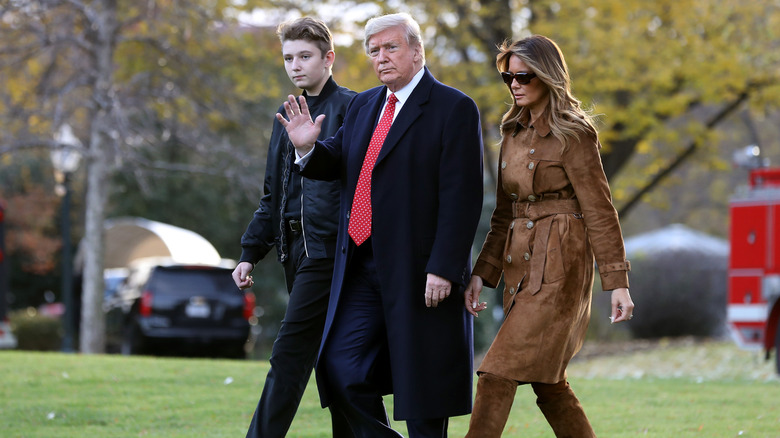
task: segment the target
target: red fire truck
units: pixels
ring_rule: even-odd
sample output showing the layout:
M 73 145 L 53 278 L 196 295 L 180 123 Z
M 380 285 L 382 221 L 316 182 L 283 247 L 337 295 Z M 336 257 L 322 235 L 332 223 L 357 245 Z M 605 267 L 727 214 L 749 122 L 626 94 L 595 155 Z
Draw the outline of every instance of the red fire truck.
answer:
M 730 201 L 730 258 L 729 262 L 727 322 L 732 336 L 738 345 L 744 348 L 765 350 L 768 360 L 773 348 L 775 352 L 777 370 L 780 374 L 780 326 L 778 322 L 780 316 L 780 168 L 761 167 L 750 170 L 749 185 L 736 193 Z

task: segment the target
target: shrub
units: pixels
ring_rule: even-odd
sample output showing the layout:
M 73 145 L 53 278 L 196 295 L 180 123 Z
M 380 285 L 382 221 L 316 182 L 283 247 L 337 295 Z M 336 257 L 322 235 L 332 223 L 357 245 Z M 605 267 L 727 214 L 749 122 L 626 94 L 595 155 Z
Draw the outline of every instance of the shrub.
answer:
M 9 320 L 12 330 L 18 341 L 17 349 L 23 350 L 54 351 L 60 350 L 63 336 L 63 328 L 60 320 L 55 318 L 39 315 L 34 308 L 29 308 L 9 313 Z
M 727 256 L 699 251 L 695 248 L 678 249 L 633 255 L 631 259 L 632 269 L 630 276 L 632 298 L 636 307 L 635 316 L 627 326 L 635 338 L 652 338 L 686 336 L 722 336 L 725 332 L 727 281 Z

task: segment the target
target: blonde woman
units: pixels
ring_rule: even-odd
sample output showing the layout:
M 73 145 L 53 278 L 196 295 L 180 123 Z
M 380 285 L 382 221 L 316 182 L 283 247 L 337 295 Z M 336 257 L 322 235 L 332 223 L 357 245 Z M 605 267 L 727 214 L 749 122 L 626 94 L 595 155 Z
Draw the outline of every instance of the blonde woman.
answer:
M 566 380 L 566 365 L 582 345 L 590 316 L 595 257 L 604 290 L 611 291 L 611 318 L 614 323 L 631 320 L 634 306 L 628 288 L 629 263 L 626 259 L 620 225 L 600 159 L 597 132 L 588 114 L 572 94 L 567 66 L 559 47 L 549 38 L 537 35 L 500 46 L 496 65 L 513 98 L 513 104 L 500 123 L 502 138 L 495 209 L 491 219 L 491 228 L 475 266 L 465 297 L 466 308 L 475 316 L 487 305 L 478 301 L 483 284 L 495 288 L 503 274 L 505 282 L 503 297 L 505 320 L 478 370 L 479 380 L 467 437 L 500 437 L 508 417 L 518 385 L 529 383 L 537 396 L 537 404 L 558 437 L 591 437 L 595 434 L 578 400 Z

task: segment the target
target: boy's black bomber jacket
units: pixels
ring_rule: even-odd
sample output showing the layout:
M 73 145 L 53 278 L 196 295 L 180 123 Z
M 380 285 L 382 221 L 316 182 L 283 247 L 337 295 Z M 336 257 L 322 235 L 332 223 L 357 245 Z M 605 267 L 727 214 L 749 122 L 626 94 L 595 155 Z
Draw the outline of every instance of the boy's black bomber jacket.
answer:
M 282 184 L 284 172 L 289 172 L 288 178 L 301 178 L 301 216 L 306 253 L 308 257 L 316 259 L 334 257 L 339 215 L 339 202 L 340 181 L 320 181 L 303 178 L 291 169 L 295 153 L 283 126 L 274 117 L 272 134 L 269 146 L 264 183 L 264 194 L 254 215 L 241 239 L 242 252 L 240 260 L 255 264 L 269 252 L 272 246 L 276 246 L 279 262 L 285 262 L 288 256 L 287 238 L 282 232 L 283 227 L 287 226 L 282 217 L 282 200 L 286 193 L 286 188 Z M 319 96 L 311 97 L 304 93 L 313 120 L 320 114 L 326 114 L 319 139 L 322 140 L 334 135 L 341 126 L 347 106 L 356 93 L 338 85 L 331 76 Z M 284 115 L 284 108 L 280 106 L 279 113 Z

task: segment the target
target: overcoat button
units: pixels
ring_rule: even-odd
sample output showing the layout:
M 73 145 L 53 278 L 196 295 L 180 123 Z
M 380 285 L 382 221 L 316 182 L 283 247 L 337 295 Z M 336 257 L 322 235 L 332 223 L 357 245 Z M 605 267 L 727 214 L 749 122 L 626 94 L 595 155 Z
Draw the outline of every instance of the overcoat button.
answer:
M 529 170 L 533 170 L 534 167 L 534 163 L 532 162 L 528 164 L 528 168 Z
M 520 197 L 515 193 L 511 193 L 513 194 L 510 194 L 510 198 L 514 200 L 516 200 Z
M 532 229 L 534 225 L 534 222 L 532 221 L 528 221 L 527 225 L 526 225 L 528 229 Z
M 510 295 L 513 295 L 515 291 L 514 287 L 510 287 L 509 292 Z
M 536 196 L 532 194 L 528 196 L 528 200 L 532 202 L 536 201 Z
M 535 153 L 535 149 L 530 149 L 529 153 L 532 154 L 534 154 Z
M 510 263 L 511 265 L 512 259 L 511 255 L 507 255 L 506 259 L 507 263 Z
M 510 230 L 513 229 L 515 223 L 513 220 L 510 224 Z
M 501 164 L 501 168 L 504 169 L 506 168 L 507 164 L 506 160 L 505 162 L 504 160 Z
M 526 252 L 523 256 L 526 261 L 530 260 L 530 254 Z

